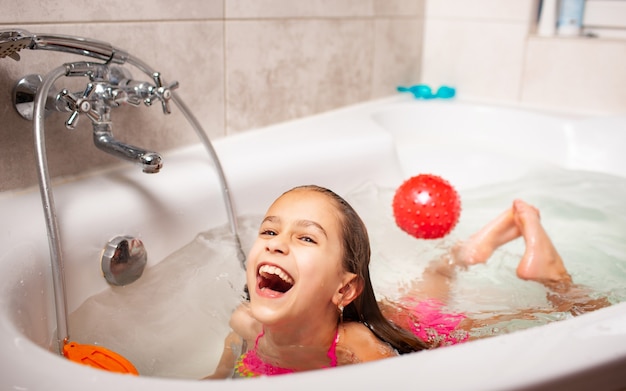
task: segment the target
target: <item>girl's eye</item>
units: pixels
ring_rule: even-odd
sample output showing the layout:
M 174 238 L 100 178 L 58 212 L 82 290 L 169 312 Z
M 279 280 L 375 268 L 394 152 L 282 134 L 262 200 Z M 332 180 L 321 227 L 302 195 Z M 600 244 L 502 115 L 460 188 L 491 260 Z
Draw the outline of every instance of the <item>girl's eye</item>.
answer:
M 261 230 L 259 234 L 262 235 L 275 236 L 276 234 L 277 233 L 273 231 L 268 229 L 263 229 L 265 230 Z
M 300 238 L 303 241 L 310 243 L 316 244 L 317 242 L 315 240 L 308 236 L 304 236 Z

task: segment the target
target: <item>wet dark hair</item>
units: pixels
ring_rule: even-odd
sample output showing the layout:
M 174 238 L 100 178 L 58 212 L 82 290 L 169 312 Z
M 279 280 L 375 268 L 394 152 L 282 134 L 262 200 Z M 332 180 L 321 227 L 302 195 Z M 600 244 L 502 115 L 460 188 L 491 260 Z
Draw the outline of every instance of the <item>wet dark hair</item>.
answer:
M 341 216 L 343 244 L 343 268 L 349 272 L 356 274 L 364 286 L 362 293 L 343 309 L 343 320 L 360 322 L 367 326 L 379 339 L 389 344 L 401 354 L 423 350 L 428 348 L 427 344 L 408 331 L 396 326 L 384 317 L 376 299 L 369 273 L 369 266 L 371 255 L 371 250 L 367 229 L 361 218 L 349 203 L 336 193 L 326 188 L 315 185 L 306 185 L 293 188 L 289 192 L 297 190 L 306 190 L 319 192 L 328 196 L 335 204 Z

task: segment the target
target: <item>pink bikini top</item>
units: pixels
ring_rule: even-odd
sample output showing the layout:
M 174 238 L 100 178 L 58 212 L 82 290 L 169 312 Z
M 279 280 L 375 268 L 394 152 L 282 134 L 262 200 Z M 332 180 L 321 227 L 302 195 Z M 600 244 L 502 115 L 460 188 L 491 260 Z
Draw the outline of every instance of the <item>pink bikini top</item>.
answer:
M 241 355 L 237 361 L 235 367 L 235 376 L 244 377 L 270 376 L 283 374 L 294 373 L 294 369 L 278 367 L 266 362 L 261 359 L 257 353 L 258 344 L 260 339 L 264 334 L 264 330 L 257 336 L 254 348 Z M 335 337 L 327 353 L 327 356 L 330 360 L 330 367 L 337 367 L 337 361 L 336 348 L 339 337 L 339 330 L 337 329 Z

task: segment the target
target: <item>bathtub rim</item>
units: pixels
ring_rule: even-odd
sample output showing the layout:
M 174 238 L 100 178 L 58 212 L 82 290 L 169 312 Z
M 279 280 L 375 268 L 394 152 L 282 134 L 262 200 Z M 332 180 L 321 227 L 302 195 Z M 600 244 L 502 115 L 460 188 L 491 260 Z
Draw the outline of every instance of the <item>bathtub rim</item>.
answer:
M 261 389 L 266 385 L 276 390 L 292 390 L 305 384 L 310 384 L 331 389 L 349 379 L 351 386 L 366 389 L 397 386 L 418 385 L 431 389 L 446 390 L 459 390 L 458 377 L 465 378 L 466 390 L 505 389 L 549 389 L 586 390 L 592 384 L 598 390 L 611 389 L 616 384 L 626 384 L 626 373 L 608 375 L 603 372 L 595 376 L 579 372 L 586 361 L 585 353 L 597 344 L 592 339 L 570 346 L 567 365 L 557 371 L 559 376 L 554 377 L 555 369 L 553 365 L 544 365 L 549 362 L 554 345 L 546 344 L 531 352 L 532 356 L 540 358 L 530 365 L 526 362 L 519 363 L 519 356 L 526 356 L 527 341 L 540 337 L 563 341 L 563 331 L 574 333 L 620 334 L 622 340 L 626 342 L 626 325 L 614 329 L 612 319 L 626 319 L 626 301 L 612 306 L 567 320 L 491 338 L 473 341 L 463 344 L 371 362 L 337 368 L 249 380 Z M 244 390 L 250 387 L 246 380 L 196 380 L 124 375 L 111 373 L 70 362 L 27 339 L 16 336 L 12 343 L 24 357 L 46 353 L 37 369 L 30 373 L 27 382 L 9 382 L 18 390 L 39 390 L 40 378 L 45 377 L 59 378 L 58 373 L 72 371 L 73 379 L 62 378 L 63 382 L 57 385 L 66 390 L 85 390 L 85 385 L 102 383 L 121 391 L 147 388 L 157 390 L 178 389 L 192 391 L 206 389 L 209 385 L 215 389 Z M 598 371 L 626 366 L 626 351 L 618 352 L 620 346 L 611 343 L 613 350 L 605 350 L 602 357 L 594 356 L 598 364 L 593 369 Z M 526 372 L 512 372 L 508 365 L 507 357 L 517 366 L 524 368 Z M 2 370 L 4 381 L 12 379 L 19 372 L 6 373 Z M 465 357 L 468 350 L 482 359 L 469 360 Z M 495 360 L 496 364 L 484 365 L 483 360 L 486 356 Z M 2 368 L 11 368 L 10 362 L 3 356 Z M 456 368 L 454 376 L 450 376 L 449 367 Z M 530 379 L 529 369 L 534 369 L 534 379 Z M 482 382 L 489 377 L 489 388 Z M 499 353 L 495 358 L 492 354 L 495 350 Z M 6 339 L 6 332 L 0 339 Z M 369 376 L 361 376 L 366 371 Z

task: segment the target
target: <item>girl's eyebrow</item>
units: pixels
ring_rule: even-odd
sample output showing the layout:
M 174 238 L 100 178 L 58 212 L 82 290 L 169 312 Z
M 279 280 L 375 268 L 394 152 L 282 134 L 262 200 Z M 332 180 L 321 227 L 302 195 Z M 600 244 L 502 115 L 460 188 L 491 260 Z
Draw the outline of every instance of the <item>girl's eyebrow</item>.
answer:
M 327 238 L 328 238 L 328 236 L 325 230 L 321 225 L 314 221 L 308 220 L 296 220 L 296 225 L 304 227 L 313 227 L 318 230 Z
M 295 226 L 306 227 L 312 227 L 319 231 L 327 238 L 329 238 L 324 228 L 320 224 L 316 222 L 311 220 L 302 219 L 295 221 Z M 280 219 L 278 216 L 274 216 L 270 215 L 271 216 L 266 216 L 263 220 L 263 222 L 280 223 Z
M 267 222 L 280 222 L 280 219 L 276 216 L 267 216 L 263 219 L 262 223 Z

